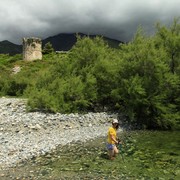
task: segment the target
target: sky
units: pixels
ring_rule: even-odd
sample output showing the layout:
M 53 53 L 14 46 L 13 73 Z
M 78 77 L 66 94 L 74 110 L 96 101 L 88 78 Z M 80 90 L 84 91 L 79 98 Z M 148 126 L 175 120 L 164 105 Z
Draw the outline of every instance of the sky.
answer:
M 7 40 L 20 45 L 23 37 L 38 37 L 44 39 L 50 36 L 53 36 L 62 33 L 77 33 L 79 32 L 87 34 L 97 34 L 122 41 L 126 42 L 132 39 L 138 27 L 142 26 L 147 34 L 148 35 L 152 35 L 155 31 L 155 24 L 158 22 L 167 26 L 173 23 L 174 18 L 180 17 L 180 0 L 0 0 L 0 41 Z

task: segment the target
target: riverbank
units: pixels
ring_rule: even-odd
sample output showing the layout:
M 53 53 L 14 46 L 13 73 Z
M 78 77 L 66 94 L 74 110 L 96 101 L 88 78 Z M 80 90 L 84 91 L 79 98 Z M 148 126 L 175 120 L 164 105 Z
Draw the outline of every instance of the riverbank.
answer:
M 121 136 L 125 143 L 120 148 L 121 152 L 113 161 L 109 161 L 107 152 L 105 148 L 105 141 L 106 137 L 100 137 L 84 142 L 80 142 L 70 143 L 63 146 L 59 146 L 54 150 L 44 155 L 33 158 L 21 163 L 17 166 L 6 170 L 0 170 L 0 179 L 5 180 L 13 179 L 14 180 L 22 179 L 45 180 L 67 180 L 74 180 L 85 179 L 89 180 L 110 179 L 118 180 L 119 179 L 127 180 L 134 179 L 146 179 L 153 180 L 168 179 L 179 180 L 180 174 L 179 168 L 180 162 L 179 138 L 180 132 L 176 131 L 132 131 L 128 132 L 124 131 Z
M 21 162 L 47 153 L 55 149 L 60 145 L 65 145 L 73 142 L 82 141 L 84 142 L 90 139 L 107 135 L 107 130 L 111 123 L 112 118 L 116 118 L 116 114 L 112 115 L 105 113 L 99 113 L 77 114 L 62 114 L 58 113 L 54 114 L 37 112 L 26 113 L 26 99 L 6 98 L 0 98 L 0 169 L 6 169 L 10 167 L 15 167 Z

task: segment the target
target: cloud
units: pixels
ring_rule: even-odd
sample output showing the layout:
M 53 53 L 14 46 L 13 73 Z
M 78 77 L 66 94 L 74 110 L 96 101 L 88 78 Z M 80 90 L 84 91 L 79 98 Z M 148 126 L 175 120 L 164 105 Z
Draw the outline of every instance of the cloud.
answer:
M 101 34 L 106 36 L 124 41 L 128 41 L 131 40 L 139 25 L 142 25 L 148 33 L 153 33 L 155 23 L 159 21 L 162 23 L 168 24 L 173 21 L 174 18 L 180 16 L 179 5 L 180 5 L 179 0 L 146 0 L 148 1 L 140 0 L 89 0 L 0 0 L 0 41 L 6 39 L 16 43 L 20 43 L 22 38 L 22 37 L 35 36 L 43 38 L 61 33 L 68 33 L 81 32 L 89 34 Z

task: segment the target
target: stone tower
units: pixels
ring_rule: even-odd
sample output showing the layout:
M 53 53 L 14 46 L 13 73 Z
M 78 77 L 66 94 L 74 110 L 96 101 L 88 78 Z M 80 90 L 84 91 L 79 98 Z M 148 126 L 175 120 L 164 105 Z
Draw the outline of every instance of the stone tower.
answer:
M 42 58 L 42 43 L 41 39 L 32 37 L 33 38 L 23 38 L 23 60 L 30 61 L 36 60 L 39 59 L 41 60 Z

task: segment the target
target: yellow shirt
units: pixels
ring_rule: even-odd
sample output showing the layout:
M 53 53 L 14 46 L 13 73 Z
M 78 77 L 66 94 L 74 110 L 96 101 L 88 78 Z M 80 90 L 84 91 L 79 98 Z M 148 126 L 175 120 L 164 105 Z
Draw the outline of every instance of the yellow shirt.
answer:
M 115 143 L 111 138 L 112 135 L 116 140 L 116 129 L 115 129 L 112 127 L 110 127 L 108 131 L 108 143 L 111 144 L 115 144 Z

